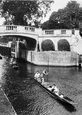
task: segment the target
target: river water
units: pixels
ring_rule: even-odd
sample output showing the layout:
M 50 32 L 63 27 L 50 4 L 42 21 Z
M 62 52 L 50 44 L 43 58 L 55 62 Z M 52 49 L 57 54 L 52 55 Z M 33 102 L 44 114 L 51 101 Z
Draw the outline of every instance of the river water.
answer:
M 10 61 L 10 59 L 5 57 L 1 60 L 0 61 L 0 85 L 3 89 L 9 99 L 17 114 L 18 115 L 82 115 L 82 70 L 80 70 L 76 67 L 67 67 L 69 68 L 64 67 L 42 67 L 33 65 L 26 63 L 19 63 L 19 68 L 18 70 L 14 70 L 9 63 Z M 38 85 L 34 80 L 33 77 L 37 70 L 40 70 L 41 73 L 45 68 L 48 70 L 49 74 L 45 79 L 45 81 L 50 82 L 52 82 L 56 84 L 63 94 L 64 94 L 76 102 L 77 104 L 73 106 L 66 106 L 59 102 L 55 99 L 53 98 L 39 86 Z

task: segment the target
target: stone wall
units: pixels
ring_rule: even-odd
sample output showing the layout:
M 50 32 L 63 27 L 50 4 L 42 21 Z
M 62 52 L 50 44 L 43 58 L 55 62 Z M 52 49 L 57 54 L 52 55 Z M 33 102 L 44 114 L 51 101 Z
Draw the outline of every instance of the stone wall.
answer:
M 27 61 L 36 65 L 43 65 L 47 66 L 45 65 L 56 66 L 78 66 L 78 61 L 79 57 L 77 53 L 73 52 L 61 51 L 63 52 L 59 51 L 47 51 L 49 52 L 46 51 L 42 52 L 28 51 L 27 54 Z

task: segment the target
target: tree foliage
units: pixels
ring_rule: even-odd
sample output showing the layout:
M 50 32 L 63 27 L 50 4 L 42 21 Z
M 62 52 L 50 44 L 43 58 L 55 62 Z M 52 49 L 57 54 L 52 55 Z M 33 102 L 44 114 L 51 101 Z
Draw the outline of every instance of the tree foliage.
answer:
M 47 21 L 45 22 L 41 25 L 42 30 L 43 29 L 49 29 L 49 21 Z
M 61 51 L 70 51 L 70 46 L 69 42 L 65 39 L 62 39 L 58 41 L 58 50 Z
M 79 26 L 79 23 L 82 23 L 82 7 L 80 7 L 80 4 L 75 1 L 72 1 L 68 2 L 68 3 L 65 8 L 61 9 L 60 8 L 57 12 L 53 12 L 50 17 L 48 22 L 50 22 L 46 25 L 48 25 L 50 29 L 57 29 L 61 28 L 62 29 L 66 29 L 79 28 L 80 24 Z
M 34 22 L 36 24 L 38 22 L 40 22 L 41 17 L 45 16 L 50 9 L 51 2 L 52 3 L 54 2 L 52 1 L 47 1 L 35 0 L 31 0 L 27 1 L 29 0 L 24 1 L 12 0 L 14 1 L 10 0 L 5 0 L 2 5 L 2 9 L 3 11 L 2 13 L 5 17 L 7 22 L 10 18 L 11 19 L 13 24 L 22 25 L 27 25 L 32 22 Z
M 55 49 L 54 45 L 52 41 L 48 39 L 47 39 L 43 41 L 41 45 L 43 51 L 55 51 Z

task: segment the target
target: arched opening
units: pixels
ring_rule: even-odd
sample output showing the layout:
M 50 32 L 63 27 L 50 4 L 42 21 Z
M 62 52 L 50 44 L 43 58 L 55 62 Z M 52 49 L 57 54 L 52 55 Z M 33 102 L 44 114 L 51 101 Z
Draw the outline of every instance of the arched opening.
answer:
M 27 44 L 27 50 L 35 50 L 36 46 L 36 40 L 31 38 L 27 38 L 26 40 Z
M 45 40 L 41 43 L 42 51 L 55 51 L 55 47 L 53 41 L 52 41 L 48 39 Z
M 58 41 L 58 50 L 61 51 L 70 51 L 70 46 L 69 42 L 65 39 L 62 39 Z
M 36 40 L 33 38 L 26 37 L 22 36 L 14 35 L 10 35 L 6 36 L 2 36 L 0 40 L 0 42 L 7 43 L 10 41 L 14 41 L 14 42 L 19 40 L 20 38 L 20 48 L 23 49 L 31 50 L 35 50 L 36 46 Z M 27 48 L 26 48 L 24 43 L 22 43 L 25 39 L 27 46 Z

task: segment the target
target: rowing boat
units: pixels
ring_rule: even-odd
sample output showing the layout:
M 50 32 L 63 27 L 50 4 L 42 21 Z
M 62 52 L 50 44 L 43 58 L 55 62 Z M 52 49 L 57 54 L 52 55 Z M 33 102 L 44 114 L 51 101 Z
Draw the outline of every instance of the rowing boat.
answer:
M 18 66 L 16 65 L 14 65 L 13 68 L 14 69 L 18 70 Z
M 14 69 L 18 70 L 18 65 L 17 64 L 13 64 L 12 67 Z
M 63 104 L 67 104 L 74 105 L 78 103 L 76 103 L 72 100 L 66 96 L 65 96 L 61 93 L 57 94 L 54 92 L 49 90 L 48 87 L 50 87 L 39 82 L 38 81 L 38 80 L 34 78 L 34 79 L 44 90 L 54 98 L 63 103 Z

